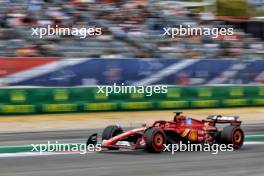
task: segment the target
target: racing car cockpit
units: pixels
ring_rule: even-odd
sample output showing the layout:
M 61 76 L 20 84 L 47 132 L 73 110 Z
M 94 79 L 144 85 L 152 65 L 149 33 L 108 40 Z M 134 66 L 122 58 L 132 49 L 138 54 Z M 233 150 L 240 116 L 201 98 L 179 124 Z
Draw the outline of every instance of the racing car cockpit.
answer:
M 173 121 L 177 123 L 180 123 L 186 119 L 186 116 L 182 113 L 184 112 L 174 112 L 175 114 Z

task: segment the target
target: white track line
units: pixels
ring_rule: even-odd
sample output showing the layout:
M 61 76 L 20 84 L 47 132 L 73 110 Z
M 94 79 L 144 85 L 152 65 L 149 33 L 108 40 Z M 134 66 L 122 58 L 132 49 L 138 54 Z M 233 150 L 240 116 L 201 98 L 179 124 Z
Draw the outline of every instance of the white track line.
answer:
M 4 153 L 0 154 L 0 158 L 13 157 L 26 157 L 41 156 L 59 155 L 74 154 L 84 155 L 87 154 L 96 153 L 94 152 L 86 152 L 85 154 L 81 154 L 78 152 L 41 152 L 43 153 L 35 152 L 23 152 L 19 153 Z
M 243 143 L 246 145 L 264 145 L 264 141 L 248 141 Z

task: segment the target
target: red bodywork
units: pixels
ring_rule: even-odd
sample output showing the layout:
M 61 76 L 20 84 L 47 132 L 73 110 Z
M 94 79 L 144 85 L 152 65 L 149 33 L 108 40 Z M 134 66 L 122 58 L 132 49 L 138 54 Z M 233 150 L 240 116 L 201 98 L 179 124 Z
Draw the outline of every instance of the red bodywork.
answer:
M 216 141 L 217 135 L 219 131 L 215 124 L 226 124 L 228 123 L 235 126 L 240 126 L 241 122 L 236 119 L 231 120 L 211 119 L 203 120 L 199 120 L 191 118 L 187 118 L 183 114 L 179 118 L 172 120 L 168 121 L 164 120 L 155 121 L 151 127 L 158 128 L 162 130 L 166 135 L 167 139 L 171 143 L 176 143 L 180 141 L 189 141 L 195 143 L 215 143 Z M 146 141 L 144 136 L 145 130 L 150 127 L 142 127 L 135 129 L 131 130 L 118 135 L 107 140 L 102 141 L 102 147 L 109 148 L 109 147 L 114 148 L 143 149 L 145 148 Z

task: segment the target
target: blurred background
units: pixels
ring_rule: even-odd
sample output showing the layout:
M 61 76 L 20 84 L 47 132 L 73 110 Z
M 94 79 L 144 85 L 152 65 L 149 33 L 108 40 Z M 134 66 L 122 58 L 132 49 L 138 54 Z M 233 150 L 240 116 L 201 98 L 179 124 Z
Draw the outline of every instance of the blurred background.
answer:
M 136 0 L 130 1 L 114 0 L 0 0 L 0 86 L 74 86 L 121 83 L 129 85 L 141 85 L 157 84 L 180 85 L 223 84 L 264 84 L 264 2 L 260 0 L 208 0 L 184 1 Z M 176 27 L 180 25 L 191 25 L 195 27 L 232 27 L 236 31 L 232 37 L 220 36 L 215 39 L 209 36 L 190 36 L 173 38 L 162 36 L 164 27 Z M 42 39 L 32 35 L 32 27 L 42 27 L 47 25 L 65 27 L 101 27 L 103 32 L 101 36 L 89 36 L 83 40 L 77 36 L 47 36 Z
M 142 175 L 146 176 L 171 175 L 232 175 L 248 175 L 263 176 L 264 140 L 264 85 L 264 0 L 63 0 L 0 0 L 0 175 L 28 176 L 32 175 L 47 176 L 73 175 L 114 176 L 123 175 L 127 176 Z M 109 153 L 77 155 L 60 152 L 60 157 L 54 152 L 41 156 L 37 152 L 33 153 L 31 144 L 46 144 L 48 140 L 63 143 L 84 143 L 90 134 L 99 133 L 99 139 L 104 127 L 111 124 L 119 124 L 125 127 L 134 128 L 145 122 L 149 125 L 155 120 L 172 120 L 173 114 L 177 109 L 194 118 L 203 119 L 212 114 L 220 114 L 228 116 L 240 116 L 247 136 L 244 149 L 233 153 L 223 152 L 218 156 L 200 152 L 179 152 L 172 158 L 170 154 L 158 155 L 149 155 L 125 151 Z M 83 38 L 79 36 L 45 36 L 41 38 L 32 35 L 32 28 L 48 27 L 47 25 L 70 28 L 97 27 L 102 28 L 102 35 Z M 181 25 L 199 28 L 234 28 L 234 35 L 230 36 L 187 36 L 175 37 L 163 36 L 164 28 L 173 27 L 177 28 Z M 98 92 L 98 85 L 112 85 L 117 84 L 148 86 L 148 85 L 168 85 L 168 92 L 147 96 L 143 93 L 112 93 L 108 96 Z

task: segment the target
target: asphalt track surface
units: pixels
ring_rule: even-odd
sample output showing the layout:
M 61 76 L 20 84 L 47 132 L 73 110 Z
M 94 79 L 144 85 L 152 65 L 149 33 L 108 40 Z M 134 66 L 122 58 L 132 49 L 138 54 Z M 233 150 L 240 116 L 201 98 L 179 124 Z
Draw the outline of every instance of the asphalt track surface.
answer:
M 0 158 L 0 176 L 89 176 L 134 176 L 138 175 L 149 176 L 195 176 L 193 175 L 205 176 L 263 176 L 264 172 L 264 143 L 252 143 L 245 145 L 242 149 L 231 152 L 221 152 L 215 155 L 208 152 L 176 152 L 173 156 L 170 152 L 166 152 L 159 154 L 150 154 L 143 151 L 117 151 L 94 153 L 88 153 L 84 155 L 76 154 L 72 154 L 32 156 L 10 157 Z M 1 146 L 6 145 L 21 145 L 35 143 L 47 143 L 48 140 L 52 141 L 67 142 L 84 142 L 89 134 L 103 130 L 93 130 L 61 131 L 30 133 L 20 133 L 0 134 L 0 142 Z M 244 126 L 247 135 L 254 134 L 264 134 L 264 124 Z

